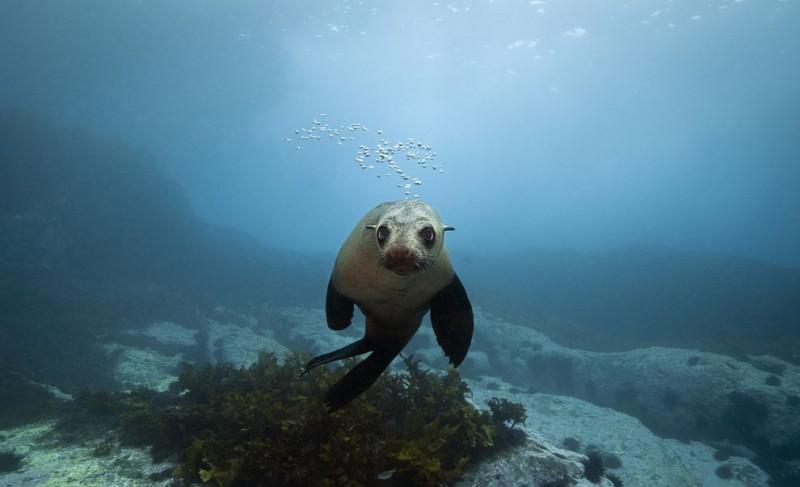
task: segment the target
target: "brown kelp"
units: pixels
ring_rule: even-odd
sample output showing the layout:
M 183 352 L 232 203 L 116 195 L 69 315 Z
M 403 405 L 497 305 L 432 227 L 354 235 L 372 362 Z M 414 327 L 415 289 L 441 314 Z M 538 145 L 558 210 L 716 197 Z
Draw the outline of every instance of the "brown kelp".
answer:
M 415 360 L 405 358 L 405 370 L 386 373 L 366 393 L 339 412 L 329 415 L 322 400 L 324 391 L 344 375 L 348 367 L 333 369 L 321 368 L 303 376 L 299 373 L 308 356 L 298 354 L 287 357 L 282 365 L 272 354 L 262 354 L 257 362 L 245 369 L 226 364 L 197 366 L 185 364 L 172 390 L 164 394 L 139 390 L 112 399 L 124 407 L 117 421 L 121 442 L 150 447 L 155 458 L 175 458 L 177 466 L 173 474 L 189 482 L 197 480 L 220 486 L 259 485 L 372 485 L 391 478 L 392 485 L 447 485 L 458 479 L 469 464 L 509 446 L 526 441 L 524 433 L 514 427 L 526 419 L 523 406 L 498 399 L 489 402 L 490 411 L 478 410 L 467 401 L 468 387 L 453 368 L 444 373 L 423 370 Z

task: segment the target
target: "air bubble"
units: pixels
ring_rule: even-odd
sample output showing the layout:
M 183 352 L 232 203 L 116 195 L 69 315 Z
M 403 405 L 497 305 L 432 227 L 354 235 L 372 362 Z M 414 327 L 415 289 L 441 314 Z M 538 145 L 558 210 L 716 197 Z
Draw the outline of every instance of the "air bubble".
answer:
M 374 156 L 377 164 L 385 163 L 390 171 L 383 174 L 376 174 L 376 178 L 396 176 L 402 179 L 405 183 L 397 185 L 408 198 L 411 193 L 409 187 L 423 185 L 422 179 L 405 171 L 402 165 L 397 162 L 396 156 L 403 161 L 417 161 L 413 166 L 419 170 L 425 170 L 429 168 L 441 174 L 445 172 L 440 164 L 429 164 L 438 157 L 430 145 L 410 137 L 400 141 L 392 142 L 384 136 L 384 131 L 380 129 L 374 132 L 377 136 L 378 141 L 359 145 L 355 155 L 354 160 L 362 170 L 375 169 L 375 165 L 366 165 L 365 160 Z M 328 114 L 320 113 L 317 118 L 312 119 L 310 126 L 306 128 L 300 128 L 293 131 L 296 138 L 288 137 L 284 139 L 289 143 L 302 143 L 294 146 L 298 151 L 306 141 L 315 141 L 322 140 L 322 134 L 327 134 L 329 140 L 336 141 L 336 145 L 343 145 L 369 137 L 369 129 L 358 121 L 346 125 L 332 126 L 328 121 Z M 419 194 L 413 194 L 414 198 L 418 198 Z

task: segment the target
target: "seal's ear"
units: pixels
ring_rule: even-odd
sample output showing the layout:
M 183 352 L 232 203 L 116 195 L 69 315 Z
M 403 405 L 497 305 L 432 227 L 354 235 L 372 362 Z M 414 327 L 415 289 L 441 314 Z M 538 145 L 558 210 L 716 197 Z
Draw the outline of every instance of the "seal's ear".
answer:
M 366 228 L 371 230 L 375 230 L 376 229 L 376 225 L 374 224 L 370 224 L 366 225 Z
M 442 231 L 451 231 L 455 230 L 454 226 L 446 225 L 444 227 L 443 225 Z

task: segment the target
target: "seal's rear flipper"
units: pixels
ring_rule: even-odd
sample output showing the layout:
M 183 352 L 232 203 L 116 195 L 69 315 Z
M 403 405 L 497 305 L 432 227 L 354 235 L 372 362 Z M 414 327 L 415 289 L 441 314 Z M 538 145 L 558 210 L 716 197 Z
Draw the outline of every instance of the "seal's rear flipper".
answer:
M 363 338 L 342 348 L 316 357 L 307 363 L 302 373 L 302 375 L 317 367 L 334 361 L 352 357 L 366 353 L 375 349 Z
M 334 330 L 341 330 L 347 328 L 351 323 L 354 311 L 354 304 L 353 300 L 345 296 L 335 289 L 332 278 L 330 279 L 327 290 L 326 299 L 326 320 L 329 327 Z
M 464 360 L 470 345 L 474 327 L 472 307 L 462 284 L 458 276 L 454 275 L 453 280 L 435 295 L 431 302 L 430 317 L 438 343 L 441 347 L 453 366 L 457 366 Z
M 400 351 L 400 349 L 395 348 L 391 350 L 377 350 L 357 365 L 327 391 L 324 399 L 329 412 L 333 412 L 348 404 L 372 385 Z

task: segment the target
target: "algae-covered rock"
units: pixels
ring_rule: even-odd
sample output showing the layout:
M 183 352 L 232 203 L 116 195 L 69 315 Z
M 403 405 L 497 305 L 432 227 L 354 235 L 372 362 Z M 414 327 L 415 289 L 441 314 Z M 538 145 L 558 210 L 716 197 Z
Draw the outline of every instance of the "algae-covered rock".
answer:
M 113 377 L 125 388 L 131 389 L 142 386 L 165 392 L 177 378 L 180 362 L 192 360 L 203 362 L 228 362 L 238 366 L 248 366 L 256 361 L 260 353 L 274 353 L 280 363 L 289 350 L 273 338 L 270 330 L 250 327 L 248 321 L 240 316 L 236 323 L 219 322 L 211 319 L 203 319 L 201 329 L 193 329 L 170 321 L 155 321 L 142 328 L 128 329 L 116 339 L 124 343 L 111 342 L 104 345 L 107 354 L 113 358 Z
M 196 338 L 198 331 L 170 321 L 156 321 L 151 323 L 143 329 L 136 329 L 127 331 L 127 335 L 140 336 L 151 338 L 162 345 L 170 345 L 184 347 L 193 347 L 198 345 Z
M 731 467 L 734 477 L 753 478 L 754 485 L 763 485 L 765 465 L 773 472 L 785 471 L 792 476 L 792 453 L 798 449 L 793 441 L 800 430 L 800 392 L 798 368 L 771 357 L 750 357 L 745 362 L 721 355 L 681 349 L 652 348 L 619 353 L 596 353 L 562 347 L 535 330 L 510 324 L 476 309 L 476 329 L 472 347 L 480 364 L 485 356 L 489 364 L 475 369 L 479 373 L 503 376 L 499 379 L 471 383 L 475 395 L 492 394 L 501 389 L 514 394 L 524 391 L 546 393 L 540 397 L 553 398 L 550 394 L 573 396 L 602 407 L 598 409 L 569 407 L 584 424 L 605 424 L 602 417 L 616 418 L 626 424 L 635 416 L 660 435 L 702 440 L 711 445 L 726 444 L 734 446 L 736 451 L 748 451 L 738 444 L 750 445 L 750 454 L 739 455 Z M 714 448 L 696 443 L 685 443 L 701 449 L 702 453 L 684 449 L 681 443 L 660 438 L 635 421 L 631 432 L 647 431 L 650 439 L 633 447 L 653 455 L 654 467 L 641 462 L 637 479 L 651 483 L 648 472 L 659 469 L 663 461 L 670 466 L 676 458 L 698 458 L 685 464 L 696 469 L 689 476 L 692 482 L 720 482 L 715 472 L 720 462 L 713 458 Z M 324 311 L 299 308 L 272 308 L 271 312 L 277 329 L 303 336 L 305 346 L 316 351 L 336 346 L 330 340 L 350 340 L 323 328 Z M 429 366 L 443 368 L 446 364 L 426 323 L 418 333 L 422 344 L 413 355 Z M 560 436 L 547 439 L 557 445 L 572 434 L 570 428 L 580 429 L 555 409 L 551 412 L 559 419 Z M 776 463 L 765 446 L 779 446 L 784 455 Z M 531 431 L 540 432 L 544 426 L 527 421 Z M 678 453 L 661 457 L 658 452 L 674 450 Z M 780 378 L 780 386 L 768 380 L 773 375 Z M 554 402 L 542 399 L 545 410 Z M 754 467 L 751 460 L 756 457 L 760 467 Z M 534 411 L 536 406 L 530 402 L 527 409 Z M 665 482 L 675 476 L 664 475 Z
M 672 487 L 678 485 L 767 487 L 768 475 L 748 459 L 733 455 L 722 461 L 715 458 L 716 448 L 697 442 L 686 442 L 661 438 L 652 432 L 635 418 L 608 408 L 599 407 L 579 399 L 547 394 L 522 392 L 497 377 L 484 377 L 479 381 L 467 381 L 473 393 L 471 400 L 478 404 L 494 397 L 504 398 L 524 406 L 527 417 L 524 424 L 529 436 L 534 435 L 541 442 L 552 445 L 568 445 L 582 453 L 597 452 L 603 460 L 607 473 L 612 473 L 630 486 Z M 518 485 L 526 480 L 522 477 L 514 477 L 512 469 L 504 474 L 504 479 L 518 481 L 487 485 Z M 721 479 L 715 471 L 722 465 L 729 465 L 731 479 Z M 485 386 L 490 383 L 495 385 L 490 389 Z
M 116 357 L 113 373 L 114 378 L 124 387 L 131 388 L 142 386 L 165 392 L 175 380 L 178 366 L 182 361 L 182 355 L 169 356 L 152 349 L 144 349 L 111 343 L 105 346 L 107 352 Z
M 611 487 L 613 483 L 602 477 L 595 482 L 588 481 L 584 476 L 583 456 L 569 451 L 558 449 L 529 431 L 526 445 L 512 450 L 475 466 L 466 472 L 463 479 L 458 482 L 457 487 L 502 487 L 526 485 L 530 486 Z
M 260 353 L 270 353 L 275 355 L 279 363 L 283 363 L 284 358 L 290 351 L 274 339 L 269 331 L 233 323 L 222 323 L 212 320 L 208 320 L 206 326 L 208 341 L 207 348 L 208 358 L 214 362 L 228 362 L 238 366 L 248 366 L 257 361 Z
M 800 478 L 792 469 L 792 462 L 800 459 L 800 398 L 800 368 L 772 357 L 743 357 L 742 361 L 728 356 L 694 350 L 654 347 L 614 353 L 590 352 L 562 347 L 535 330 L 510 324 L 477 311 L 475 341 L 488 350 L 495 373 L 516 386 L 533 391 L 577 397 L 636 417 L 661 436 L 714 443 L 722 441 L 743 445 L 756 452 L 756 462 L 772 474 L 785 478 L 785 485 L 791 485 Z
M 0 485 L 19 487 L 73 487 L 98 487 L 117 486 L 140 487 L 166 487 L 172 484 L 171 475 L 164 476 L 163 472 L 171 472 L 173 466 L 168 463 L 153 462 L 147 451 L 143 449 L 126 447 L 115 444 L 104 455 L 96 456 L 96 448 L 101 445 L 101 440 L 88 440 L 83 443 L 65 443 L 54 441 L 54 422 L 48 421 L 4 430 L 0 430 L 0 450 L 12 450 L 24 457 L 20 470 L 0 474 Z
M 123 395 L 121 401 L 129 406 L 122 417 L 122 439 L 137 445 L 149 445 L 160 458 L 174 453 L 182 456 L 177 473 L 187 481 L 200 481 L 223 485 L 331 485 L 371 485 L 387 475 L 400 485 L 433 485 L 454 483 L 468 466 L 507 447 L 524 443 L 524 436 L 514 425 L 524 420 L 524 409 L 503 399 L 488 403 L 491 412 L 476 409 L 465 399 L 469 389 L 453 369 L 445 373 L 426 372 L 415 362 L 407 359 L 405 372 L 387 372 L 364 395 L 339 413 L 329 414 L 323 401 L 324 390 L 343 376 L 344 370 L 321 368 L 301 377 L 301 366 L 308 357 L 291 355 L 280 365 L 274 355 L 262 354 L 257 362 L 248 368 L 237 368 L 228 363 L 200 367 L 185 365 L 175 388 L 182 394 Z

